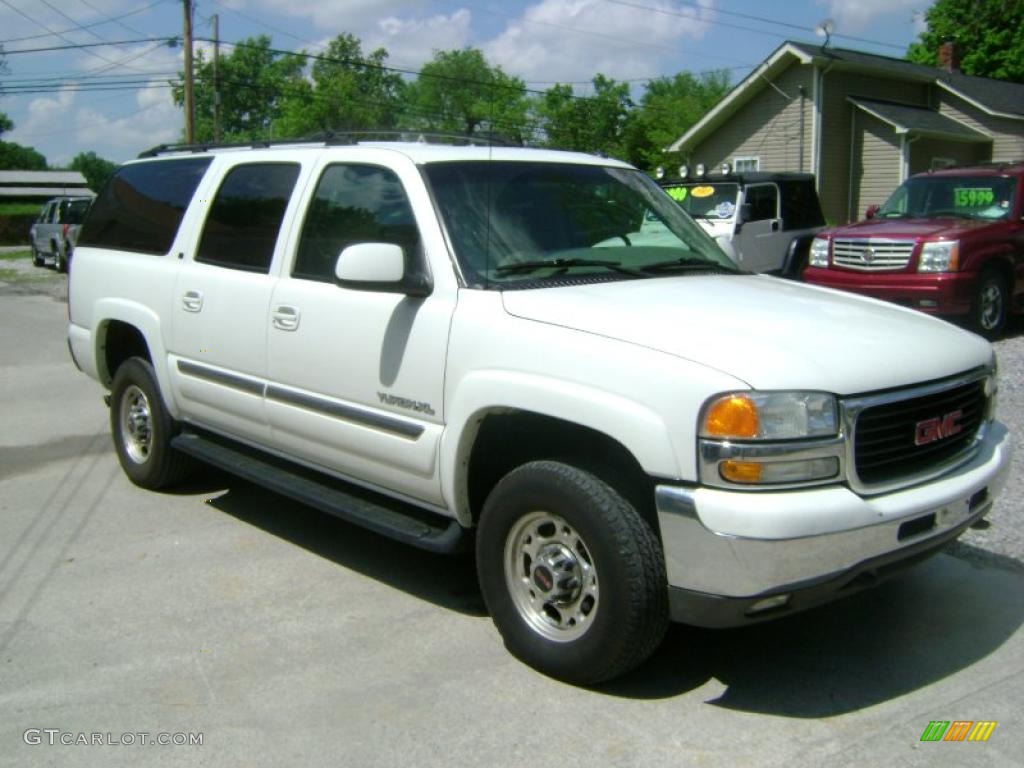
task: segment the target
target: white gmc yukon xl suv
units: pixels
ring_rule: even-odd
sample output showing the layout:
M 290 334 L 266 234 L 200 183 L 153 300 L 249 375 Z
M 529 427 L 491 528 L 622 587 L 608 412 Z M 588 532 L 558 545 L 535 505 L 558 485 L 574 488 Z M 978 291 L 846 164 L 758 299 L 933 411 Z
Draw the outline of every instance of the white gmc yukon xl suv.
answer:
M 549 151 L 419 143 L 362 142 L 217 149 L 167 148 L 121 167 L 87 216 L 70 281 L 70 351 L 78 367 L 108 387 L 113 440 L 123 468 L 134 484 L 157 490 L 180 480 L 196 458 L 394 538 L 438 552 L 453 552 L 473 542 L 483 597 L 509 651 L 544 673 L 583 685 L 604 681 L 635 667 L 660 643 L 669 620 L 722 628 L 789 614 L 862 588 L 935 551 L 989 512 L 1009 469 L 1010 438 L 995 416 L 996 384 L 994 349 L 979 337 L 918 312 L 864 298 L 740 271 L 654 182 L 632 167 L 606 158 Z

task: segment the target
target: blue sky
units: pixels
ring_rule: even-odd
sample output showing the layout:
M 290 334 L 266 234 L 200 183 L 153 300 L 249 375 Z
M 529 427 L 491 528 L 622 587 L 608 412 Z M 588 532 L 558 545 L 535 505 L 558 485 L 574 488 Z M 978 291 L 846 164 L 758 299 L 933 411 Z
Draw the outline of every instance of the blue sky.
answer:
M 365 50 L 385 46 L 392 65 L 415 70 L 437 50 L 469 46 L 482 48 L 489 60 L 541 90 L 554 82 L 574 82 L 582 95 L 594 73 L 632 82 L 639 93 L 646 78 L 727 68 L 735 83 L 786 39 L 816 41 L 814 27 L 827 18 L 834 21 L 833 45 L 900 57 L 920 31 L 929 0 L 542 0 L 497 2 L 493 0 L 195 0 L 195 35 L 210 37 L 212 15 L 219 15 L 221 40 L 230 41 L 268 33 L 278 48 L 316 52 L 340 32 L 360 36 Z M 172 105 L 166 82 L 181 66 L 181 51 L 153 43 L 106 45 L 67 51 L 30 52 L 26 49 L 115 42 L 181 34 L 183 12 L 181 0 L 0 0 L 0 40 L 6 53 L 6 73 L 0 73 L 0 107 L 16 124 L 4 139 L 35 147 L 55 166 L 84 150 L 121 162 L 156 144 L 175 141 L 181 136 L 182 113 Z M 75 92 L 66 83 L 82 77 L 125 90 Z M 50 90 L 40 92 L 44 79 Z

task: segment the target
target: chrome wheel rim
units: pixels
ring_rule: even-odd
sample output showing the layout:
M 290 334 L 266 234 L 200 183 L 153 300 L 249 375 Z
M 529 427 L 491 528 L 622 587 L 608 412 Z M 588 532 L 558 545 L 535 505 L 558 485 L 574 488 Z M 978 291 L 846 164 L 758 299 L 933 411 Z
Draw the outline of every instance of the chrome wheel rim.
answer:
M 1002 295 L 998 285 L 993 283 L 989 283 L 983 287 L 980 297 L 980 325 L 986 330 L 992 330 L 998 326 L 1002 312 Z
M 152 418 L 150 404 L 144 392 L 137 385 L 130 385 L 125 389 L 120 402 L 120 420 L 122 441 L 126 452 L 133 462 L 141 464 L 148 460 L 150 454 L 152 439 Z
M 598 574 L 588 547 L 578 532 L 560 516 L 536 510 L 520 518 L 511 529 L 506 540 L 504 555 L 504 569 L 507 588 L 518 613 L 534 631 L 546 638 L 558 642 L 569 642 L 577 639 L 587 632 L 596 618 L 599 602 Z

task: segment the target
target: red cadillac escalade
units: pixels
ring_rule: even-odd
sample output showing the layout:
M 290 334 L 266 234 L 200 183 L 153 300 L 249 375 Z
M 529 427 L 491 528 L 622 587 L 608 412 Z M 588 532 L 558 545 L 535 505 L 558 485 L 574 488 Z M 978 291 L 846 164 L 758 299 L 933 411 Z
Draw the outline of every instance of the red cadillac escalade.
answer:
M 810 283 L 860 293 L 962 321 L 987 338 L 995 338 L 1003 331 L 1009 314 L 1022 308 L 1024 289 L 1024 161 L 978 166 L 949 168 L 915 175 L 903 183 L 882 206 L 869 208 L 866 220 L 824 231 L 813 242 L 803 279 Z

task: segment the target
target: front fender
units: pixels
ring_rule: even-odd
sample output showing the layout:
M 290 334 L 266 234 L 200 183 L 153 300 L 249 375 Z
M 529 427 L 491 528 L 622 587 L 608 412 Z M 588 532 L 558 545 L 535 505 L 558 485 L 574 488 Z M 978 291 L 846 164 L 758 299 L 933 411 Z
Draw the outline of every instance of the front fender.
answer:
M 445 431 L 440 443 L 440 465 L 443 496 L 464 526 L 472 525 L 472 517 L 468 497 L 469 458 L 481 422 L 489 414 L 511 411 L 524 411 L 575 423 L 602 433 L 617 441 L 629 451 L 648 474 L 670 477 L 678 473 L 678 462 L 667 426 L 658 414 L 645 405 L 615 394 L 575 382 L 547 378 L 539 375 L 505 370 L 486 370 L 473 373 L 462 379 L 452 397 Z

